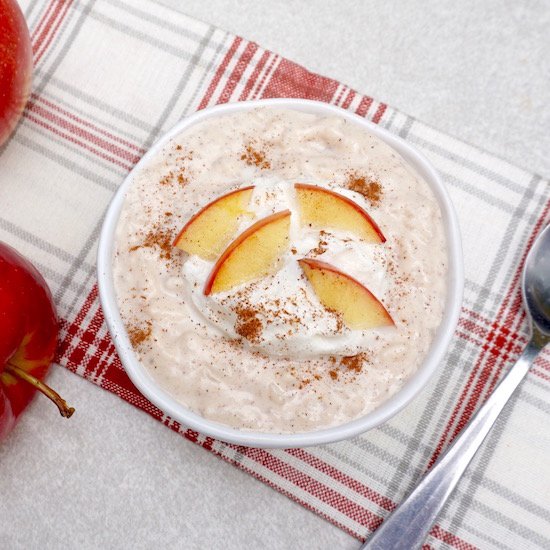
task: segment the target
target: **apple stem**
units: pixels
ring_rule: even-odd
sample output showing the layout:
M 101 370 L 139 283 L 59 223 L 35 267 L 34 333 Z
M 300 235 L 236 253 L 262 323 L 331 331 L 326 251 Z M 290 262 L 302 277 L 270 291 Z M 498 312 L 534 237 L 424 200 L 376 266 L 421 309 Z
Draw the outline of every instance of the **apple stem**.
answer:
M 6 370 L 17 377 L 32 385 L 57 405 L 61 415 L 65 418 L 70 418 L 75 410 L 73 407 L 69 407 L 63 398 L 55 391 L 47 385 L 37 378 L 28 373 L 22 369 L 10 363 L 7 363 Z

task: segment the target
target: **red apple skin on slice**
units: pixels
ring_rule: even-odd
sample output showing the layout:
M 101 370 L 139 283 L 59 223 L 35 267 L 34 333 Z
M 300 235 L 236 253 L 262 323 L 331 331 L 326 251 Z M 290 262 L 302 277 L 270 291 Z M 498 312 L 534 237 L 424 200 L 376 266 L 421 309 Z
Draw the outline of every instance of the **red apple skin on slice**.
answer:
M 252 215 L 247 209 L 254 189 L 253 185 L 235 190 L 216 199 L 208 204 L 198 212 L 188 221 L 174 240 L 173 245 L 190 254 L 195 255 L 207 260 L 213 260 L 224 250 L 237 229 L 241 215 Z
M 289 246 L 290 210 L 284 210 L 261 219 L 240 234 L 224 251 L 214 266 L 206 282 L 203 294 L 208 295 L 228 290 L 236 286 L 255 279 L 263 277 L 273 272 L 278 260 Z
M 300 213 L 300 222 L 302 226 L 310 226 L 325 229 L 337 229 L 350 231 L 367 242 L 378 243 L 384 243 L 386 239 L 377 224 L 365 210 L 352 200 L 331 190 L 310 184 L 296 183 L 295 187 Z
M 324 307 L 341 315 L 344 323 L 348 328 L 356 330 L 366 330 L 386 326 L 393 326 L 394 322 L 391 316 L 381 302 L 361 283 L 347 274 L 327 263 L 312 259 L 306 258 L 297 260 L 321 303 Z

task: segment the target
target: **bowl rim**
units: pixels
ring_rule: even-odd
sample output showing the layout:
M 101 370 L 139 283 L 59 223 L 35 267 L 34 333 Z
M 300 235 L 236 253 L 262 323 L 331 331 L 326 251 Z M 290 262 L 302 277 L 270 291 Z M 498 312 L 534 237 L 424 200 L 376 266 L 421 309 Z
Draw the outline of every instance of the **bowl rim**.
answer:
M 450 343 L 461 310 L 464 279 L 461 240 L 457 216 L 448 193 L 435 170 L 424 156 L 407 142 L 383 128 L 351 112 L 323 102 L 302 99 L 276 98 L 223 104 L 198 111 L 180 121 L 156 141 L 129 173 L 114 195 L 106 212 L 99 239 L 97 255 L 97 269 L 99 296 L 105 319 L 124 369 L 138 390 L 164 413 L 184 426 L 227 443 L 264 448 L 292 448 L 331 443 L 353 437 L 382 424 L 398 413 L 417 396 L 434 374 Z M 396 150 L 428 183 L 440 206 L 448 250 L 447 293 L 443 318 L 426 356 L 419 368 L 405 383 L 400 390 L 374 410 L 358 419 L 339 425 L 318 430 L 286 434 L 241 430 L 205 418 L 187 408 L 159 387 L 137 357 L 131 345 L 118 308 L 112 272 L 112 259 L 116 227 L 126 194 L 136 175 L 170 140 L 186 129 L 208 118 L 254 109 L 259 107 L 277 107 L 324 115 L 342 117 L 374 134 Z

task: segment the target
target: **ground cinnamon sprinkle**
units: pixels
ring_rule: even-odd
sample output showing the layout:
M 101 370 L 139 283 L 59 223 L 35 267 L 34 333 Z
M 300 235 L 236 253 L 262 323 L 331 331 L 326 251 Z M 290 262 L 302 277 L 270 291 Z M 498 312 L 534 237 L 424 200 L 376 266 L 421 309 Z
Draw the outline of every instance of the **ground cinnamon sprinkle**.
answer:
M 175 170 L 171 170 L 159 179 L 159 184 L 163 186 L 173 185 L 176 181 L 180 186 L 184 186 L 189 183 L 188 163 L 193 159 L 193 151 L 189 151 L 189 152 L 176 158 L 176 166 Z M 178 151 L 182 151 L 182 146 L 178 145 L 174 148 Z
M 131 247 L 128 251 L 132 252 L 142 247 L 149 248 L 157 247 L 160 251 L 160 255 L 161 259 L 170 260 L 172 256 L 172 248 L 173 236 L 172 232 L 165 229 L 157 225 L 146 235 L 146 237 L 142 244 Z
M 326 240 L 320 239 L 316 248 L 312 249 L 310 252 L 316 256 L 323 255 L 326 251 L 328 243 Z
M 152 330 L 152 323 L 149 321 L 147 321 L 145 327 L 134 326 L 128 329 L 128 333 L 131 343 L 134 348 L 138 346 L 150 337 Z
M 259 167 L 261 169 L 270 169 L 272 164 L 267 160 L 265 151 L 260 151 L 253 148 L 251 144 L 245 147 L 245 152 L 241 156 L 241 160 L 245 161 L 247 165 Z
M 347 188 L 351 190 L 359 193 L 368 200 L 372 206 L 377 206 L 381 199 L 383 193 L 381 184 L 376 181 L 369 181 L 367 178 L 356 173 L 350 173 L 346 184 Z
M 182 168 L 180 172 L 177 176 L 177 180 L 179 184 L 183 186 L 184 185 L 188 183 L 188 180 L 186 176 L 185 175 L 185 169 Z
M 235 312 L 237 315 L 237 320 L 235 324 L 235 331 L 242 337 L 254 343 L 259 341 L 263 326 L 260 320 L 257 316 L 258 312 L 254 309 L 250 307 L 240 306 L 235 307 Z
M 171 183 L 174 176 L 174 174 L 171 170 L 170 172 L 163 176 L 159 181 L 160 184 L 163 185 L 167 185 Z
M 347 368 L 348 370 L 352 370 L 356 372 L 360 372 L 362 368 L 363 364 L 367 360 L 367 355 L 364 353 L 360 353 L 352 356 L 343 357 L 340 361 L 340 365 Z
M 334 370 L 330 370 L 329 372 L 330 378 L 334 380 L 338 379 L 338 373 Z
M 326 308 L 327 311 L 333 315 L 336 319 L 337 326 L 336 327 L 336 331 L 338 332 L 342 332 L 344 328 L 344 324 L 343 317 L 341 313 L 332 308 Z

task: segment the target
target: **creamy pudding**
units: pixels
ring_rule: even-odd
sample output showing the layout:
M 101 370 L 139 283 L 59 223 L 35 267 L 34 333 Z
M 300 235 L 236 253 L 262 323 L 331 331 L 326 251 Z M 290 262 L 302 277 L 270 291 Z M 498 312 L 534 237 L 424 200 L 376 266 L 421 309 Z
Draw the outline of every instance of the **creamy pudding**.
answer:
M 324 117 L 275 108 L 261 108 L 205 120 L 184 131 L 138 171 L 125 199 L 115 237 L 114 278 L 118 304 L 136 354 L 158 384 L 188 408 L 207 418 L 238 428 L 265 432 L 294 433 L 335 426 L 367 414 L 395 393 L 422 363 L 442 317 L 446 291 L 447 251 L 439 206 L 429 187 L 397 153 L 378 138 L 340 117 Z

